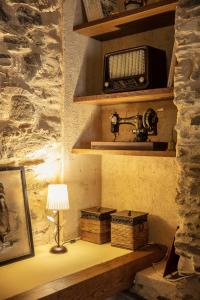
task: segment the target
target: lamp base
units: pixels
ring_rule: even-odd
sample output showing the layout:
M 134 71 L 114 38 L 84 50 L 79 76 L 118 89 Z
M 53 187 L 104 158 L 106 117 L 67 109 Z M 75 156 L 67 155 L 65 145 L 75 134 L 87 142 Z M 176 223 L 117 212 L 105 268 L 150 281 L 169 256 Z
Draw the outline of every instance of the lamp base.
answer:
M 67 248 L 63 246 L 61 246 L 55 245 L 57 246 L 53 246 L 50 250 L 50 253 L 58 254 L 62 254 L 67 252 Z

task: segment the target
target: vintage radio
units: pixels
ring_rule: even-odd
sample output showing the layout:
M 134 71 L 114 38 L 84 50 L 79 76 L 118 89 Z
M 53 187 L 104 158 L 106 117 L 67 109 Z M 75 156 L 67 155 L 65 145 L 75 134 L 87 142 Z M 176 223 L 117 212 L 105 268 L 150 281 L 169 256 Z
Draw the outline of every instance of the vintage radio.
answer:
M 166 56 L 165 51 L 148 46 L 139 46 L 141 47 L 132 48 L 118 51 L 110 53 L 105 55 L 104 62 L 104 92 L 107 93 L 119 92 L 152 88 L 159 88 L 167 86 L 166 65 Z

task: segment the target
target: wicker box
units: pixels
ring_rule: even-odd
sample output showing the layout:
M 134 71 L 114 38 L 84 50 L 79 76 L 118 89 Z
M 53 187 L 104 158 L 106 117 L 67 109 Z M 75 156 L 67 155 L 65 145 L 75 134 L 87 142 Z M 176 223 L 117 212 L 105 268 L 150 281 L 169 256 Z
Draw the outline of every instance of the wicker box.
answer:
M 125 248 L 129 249 L 134 250 L 146 245 L 148 242 L 148 229 L 147 218 L 148 214 L 147 213 L 131 211 L 123 211 L 112 214 L 111 227 L 111 245 L 114 246 Z
M 95 207 L 94 207 L 86 209 L 82 210 L 81 209 L 80 228 L 80 233 L 81 239 L 87 241 L 98 244 L 102 244 L 108 242 L 110 242 L 111 238 L 111 218 L 110 214 L 115 212 L 117 210 L 115 210 L 111 208 Z

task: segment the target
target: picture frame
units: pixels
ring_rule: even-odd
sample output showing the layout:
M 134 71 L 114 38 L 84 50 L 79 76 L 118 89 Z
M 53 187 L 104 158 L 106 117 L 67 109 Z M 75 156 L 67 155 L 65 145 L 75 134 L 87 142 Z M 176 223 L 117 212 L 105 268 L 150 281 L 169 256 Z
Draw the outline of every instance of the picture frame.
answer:
M 83 2 L 87 18 L 88 22 L 99 19 L 104 17 L 102 8 L 100 0 L 83 0 Z
M 24 167 L 0 167 L 0 266 L 4 265 L 34 256 L 34 250 L 33 239 L 32 235 L 30 214 L 29 210 L 27 192 Z
M 83 0 L 83 2 L 85 9 L 86 14 L 88 22 L 92 21 L 106 17 L 111 15 L 114 13 L 118 12 L 118 4 L 117 0 Z
M 116 0 L 102 0 L 100 1 L 101 3 L 103 14 L 103 16 L 106 17 L 118 12 L 119 12 L 118 5 L 118 1 Z

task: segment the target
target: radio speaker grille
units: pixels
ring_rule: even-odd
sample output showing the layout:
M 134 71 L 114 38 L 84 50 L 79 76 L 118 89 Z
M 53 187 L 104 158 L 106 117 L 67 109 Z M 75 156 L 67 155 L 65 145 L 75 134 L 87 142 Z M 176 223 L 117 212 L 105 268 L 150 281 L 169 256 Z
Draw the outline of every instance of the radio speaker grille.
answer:
M 136 51 L 132 51 L 120 54 L 115 54 L 110 56 L 109 59 L 109 75 L 110 79 L 114 79 L 133 76 L 136 75 L 141 75 L 145 73 L 145 54 L 144 50 L 138 50 Z

